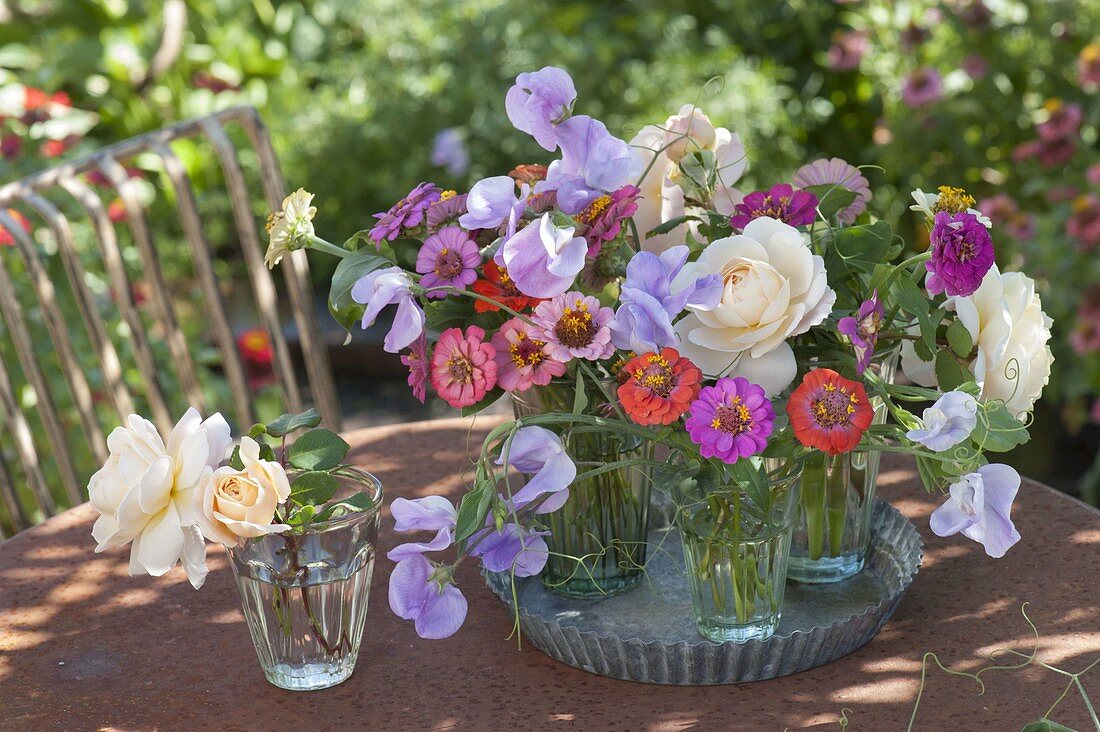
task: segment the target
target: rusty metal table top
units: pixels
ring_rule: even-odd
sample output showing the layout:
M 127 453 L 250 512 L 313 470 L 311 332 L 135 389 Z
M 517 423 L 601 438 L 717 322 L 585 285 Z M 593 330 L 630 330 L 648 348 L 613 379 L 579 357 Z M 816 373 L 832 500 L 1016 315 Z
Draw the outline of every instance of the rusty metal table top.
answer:
M 462 565 L 457 576 L 470 605 L 467 623 L 457 635 L 444 641 L 422 641 L 387 609 L 388 561 L 377 562 L 367 629 L 355 675 L 340 687 L 306 694 L 283 691 L 266 684 L 254 655 L 225 555 L 212 549 L 207 586 L 194 592 L 179 569 L 161 578 L 127 577 L 127 550 L 92 555 L 92 510 L 84 504 L 0 544 L 0 729 L 315 730 L 345 728 L 376 730 L 512 729 L 641 730 L 836 729 L 844 709 L 850 730 L 905 730 L 917 694 L 924 652 L 935 651 L 948 667 L 974 671 L 989 651 L 1005 646 L 1030 652 L 1034 639 L 1019 610 L 1025 601 L 1041 635 L 1039 658 L 1075 673 L 1100 655 L 1100 513 L 1043 485 L 1025 480 L 1012 515 L 1024 538 L 1003 560 L 989 560 L 979 546 L 959 537 L 939 540 L 927 528 L 927 516 L 937 503 L 925 495 L 908 462 L 886 459 L 880 480 L 880 492 L 919 526 L 926 545 L 925 565 L 892 620 L 872 643 L 830 665 L 789 677 L 739 686 L 687 688 L 649 686 L 595 676 L 560 664 L 510 638 L 511 617 L 483 584 L 474 567 Z M 356 461 L 382 478 L 388 498 L 461 493 L 468 446 L 476 447 L 492 419 L 455 419 L 371 428 L 346 435 Z M 1035 667 L 983 675 L 988 690 L 980 697 L 975 682 L 945 675 L 932 666 L 914 729 L 1017 729 L 1040 716 L 1065 688 L 1066 678 Z M 1083 702 L 1072 692 L 1054 717 L 1075 729 L 1091 728 Z M 385 516 L 379 555 L 399 542 Z M 1100 668 L 1082 678 L 1086 687 L 1100 702 Z

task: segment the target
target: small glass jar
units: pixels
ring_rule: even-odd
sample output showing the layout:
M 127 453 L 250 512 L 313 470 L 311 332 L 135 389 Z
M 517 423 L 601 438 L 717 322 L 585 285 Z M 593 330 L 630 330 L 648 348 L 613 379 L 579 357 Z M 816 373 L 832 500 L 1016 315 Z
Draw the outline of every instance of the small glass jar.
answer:
M 798 507 L 799 465 L 788 462 L 767 476 L 767 503 L 763 505 L 742 485 L 732 481 L 703 491 L 674 489 L 680 508 L 678 522 L 697 629 L 702 636 L 716 643 L 737 642 L 768 638 L 776 631 L 781 620 L 791 536 Z
M 287 690 L 313 690 L 331 687 L 348 679 L 354 670 L 365 625 L 382 503 L 382 484 L 374 475 L 355 468 L 346 468 L 338 473 L 344 493 L 364 491 L 372 500 L 371 508 L 312 523 L 305 533 L 288 532 L 241 540 L 236 546 L 227 548 L 241 599 L 244 616 L 266 679 L 274 685 Z
M 625 593 L 641 583 L 647 558 L 651 480 L 650 469 L 634 465 L 615 469 L 572 483 L 569 498 L 562 508 L 543 517 L 551 534 L 545 538 L 550 552 L 546 566 L 540 576 L 547 589 L 561 596 L 578 599 L 596 599 Z M 596 466 L 648 457 L 649 442 L 637 436 L 568 428 L 560 431 L 566 451 L 577 464 L 579 473 Z M 571 413 L 574 402 L 575 382 L 556 382 L 511 395 L 516 418 L 550 412 Z M 592 404 L 600 401 L 592 394 Z M 613 381 L 606 388 L 613 389 Z

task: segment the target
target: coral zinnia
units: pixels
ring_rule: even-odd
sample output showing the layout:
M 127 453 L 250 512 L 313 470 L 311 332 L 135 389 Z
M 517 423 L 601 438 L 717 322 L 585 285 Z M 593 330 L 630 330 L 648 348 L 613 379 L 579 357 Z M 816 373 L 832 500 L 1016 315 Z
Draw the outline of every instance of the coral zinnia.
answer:
M 742 377 L 725 377 L 700 391 L 698 399 L 691 404 L 690 415 L 684 422 L 692 441 L 700 446 L 700 454 L 705 458 L 717 457 L 730 465 L 740 458 L 757 454 L 765 448 L 773 429 L 775 414 L 763 388 Z
M 484 342 L 485 331 L 475 326 L 470 326 L 464 334 L 460 328 L 451 328 L 442 333 L 432 355 L 430 377 L 432 385 L 443 399 L 453 407 L 459 408 L 476 404 L 497 384 L 497 366 L 494 360 L 495 350 L 491 344 Z
M 618 388 L 617 392 L 624 409 L 633 421 L 641 425 L 669 425 L 676 421 L 688 408 L 697 395 L 701 387 L 702 373 L 689 359 L 680 356 L 674 348 L 663 348 L 659 353 L 651 352 L 635 357 L 624 366 L 622 374 L 626 379 Z
M 471 288 L 475 293 L 491 299 L 504 306 L 516 311 L 522 311 L 527 308 L 536 306 L 543 299 L 527 296 L 521 292 L 510 277 L 505 269 L 490 259 L 483 266 L 484 279 L 477 280 Z M 474 310 L 479 313 L 500 311 L 500 306 L 480 300 L 474 300 Z
M 862 384 L 846 379 L 830 369 L 819 368 L 808 373 L 788 401 L 787 410 L 796 437 L 803 446 L 819 449 L 832 455 L 852 451 L 858 444 L 862 435 L 871 424 L 874 413 Z

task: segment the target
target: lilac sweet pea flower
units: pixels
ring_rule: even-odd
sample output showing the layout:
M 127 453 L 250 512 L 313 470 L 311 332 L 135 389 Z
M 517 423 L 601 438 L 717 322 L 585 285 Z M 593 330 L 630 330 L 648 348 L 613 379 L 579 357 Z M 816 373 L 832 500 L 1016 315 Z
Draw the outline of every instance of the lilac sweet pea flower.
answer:
M 717 274 L 702 276 L 673 295 L 670 286 L 683 267 L 689 254 L 688 246 L 680 245 L 671 248 L 658 255 L 645 251 L 635 254 L 627 265 L 626 279 L 622 285 L 620 299 L 622 303 L 611 322 L 612 341 L 617 348 L 641 353 L 658 351 L 664 347 L 675 347 L 679 343 L 671 322 L 689 305 L 706 311 L 717 305 L 722 295 L 722 278 Z
M 1011 505 L 1021 484 L 1020 476 L 1012 467 L 1002 464 L 990 464 L 980 467 L 977 472 L 962 476 L 959 481 L 950 486 L 948 500 L 933 512 L 930 518 L 930 526 L 935 534 L 942 537 L 960 533 L 984 546 L 987 554 L 994 558 L 1000 558 L 1021 538 L 1010 518 Z
M 570 290 L 576 276 L 584 268 L 588 245 L 583 237 L 575 236 L 575 227 L 557 227 L 548 212 L 508 239 L 496 254 L 495 261 L 506 270 L 518 289 L 528 297 L 551 298 Z
M 957 390 L 946 393 L 930 407 L 924 410 L 922 418 L 924 428 L 911 430 L 906 433 L 906 437 L 936 452 L 942 452 L 958 444 L 967 438 L 977 425 L 977 400 L 970 394 Z
M 595 198 L 604 193 L 610 193 L 631 182 L 642 170 L 642 159 L 626 142 L 611 135 L 603 123 L 588 116 L 575 116 L 562 123 L 557 130 L 557 141 L 562 151 L 562 159 L 554 162 L 548 167 L 546 180 L 536 185 L 536 192 L 556 190 L 558 204 L 565 213 L 572 215 L 579 213 Z
M 543 537 L 549 535 L 549 531 L 530 531 L 514 523 L 505 523 L 499 532 L 492 527 L 484 529 L 473 536 L 470 541 L 470 555 L 480 557 L 485 568 L 493 572 L 514 571 L 516 577 L 530 577 L 540 573 L 548 560 L 548 547 Z
M 535 72 L 520 73 L 507 93 L 505 103 L 507 116 L 515 128 L 532 135 L 540 146 L 552 152 L 557 143 L 558 126 L 569 117 L 577 95 L 573 81 L 567 72 L 557 67 L 547 66 Z
M 468 170 L 470 159 L 468 150 L 459 129 L 455 128 L 446 128 L 438 133 L 434 139 L 430 159 L 433 166 L 444 167 L 451 176 L 461 176 Z
M 401 268 L 395 266 L 374 271 L 361 278 L 351 289 L 351 297 L 356 302 L 367 306 L 360 325 L 364 330 L 372 325 L 383 308 L 393 303 L 398 306 L 391 328 L 384 340 L 384 350 L 390 353 L 397 353 L 414 342 L 424 331 L 425 315 L 412 294 L 410 287 L 412 283 Z
M 466 199 L 467 212 L 459 218 L 459 225 L 468 230 L 498 228 L 504 221 L 509 221 L 509 236 L 514 232 L 516 223 L 523 211 L 528 192 L 526 186 L 517 197 L 515 180 L 508 176 L 495 176 L 479 180 L 470 190 Z
M 542 427 L 531 426 L 520 428 L 502 450 L 502 454 L 496 462 L 503 466 L 505 453 L 510 466 L 530 476 L 525 486 L 512 496 L 512 508 L 517 511 L 543 497 L 547 496 L 533 511 L 538 514 L 552 512 L 562 507 L 569 498 L 568 487 L 576 476 L 576 466 L 566 453 L 560 438 L 552 432 Z
M 450 568 L 438 566 L 420 554 L 413 554 L 398 562 L 391 573 L 389 588 L 389 602 L 391 609 L 397 616 L 407 620 L 413 620 L 417 636 L 426 639 L 442 639 L 453 635 L 462 625 L 466 617 L 468 606 L 467 600 L 452 582 Z
M 411 542 L 399 545 L 390 551 L 386 556 L 392 561 L 398 562 L 412 555 L 445 549 L 452 543 L 458 513 L 452 503 L 442 496 L 429 496 L 413 500 L 397 498 L 393 501 L 390 508 L 394 521 L 394 530 L 400 533 L 419 531 L 437 531 L 436 536 L 428 543 Z

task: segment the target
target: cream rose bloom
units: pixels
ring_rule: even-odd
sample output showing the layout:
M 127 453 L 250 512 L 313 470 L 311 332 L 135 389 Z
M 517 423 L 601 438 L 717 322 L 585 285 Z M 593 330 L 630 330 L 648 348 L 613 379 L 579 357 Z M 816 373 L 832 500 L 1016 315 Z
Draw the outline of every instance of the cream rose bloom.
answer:
M 201 494 L 201 524 L 203 533 L 207 538 L 229 546 L 235 545 L 240 538 L 253 538 L 290 529 L 286 524 L 272 524 L 277 505 L 287 500 L 291 491 L 288 478 L 281 463 L 259 459 L 259 443 L 245 435 L 241 438 L 239 455 L 244 466 L 242 471 L 228 466 L 217 469 Z
M 136 415 L 130 415 L 125 425 L 115 429 L 108 437 L 109 456 L 105 465 L 91 477 L 88 487 L 91 504 L 99 514 L 91 533 L 97 542 L 96 552 L 132 542 L 129 575 L 147 574 L 160 577 L 181 561 L 189 580 L 196 589 L 202 586 L 207 573 L 205 542 L 197 524 L 196 497 L 211 480 L 214 468 L 222 461 L 231 442 L 230 429 L 223 417 L 217 413 L 204 421 L 193 407 L 182 416 L 165 443 L 152 423 Z
M 970 297 L 949 297 L 946 302 L 947 308 L 955 311 L 958 319 L 968 330 L 977 348 L 976 355 L 968 365 L 981 389 L 981 401 L 1003 400 L 1011 413 L 1020 416 L 1031 410 L 1049 379 L 1053 357 L 1049 344 L 1052 319 L 1044 313 L 1032 279 L 1019 272 L 1000 273 L 995 264 L 985 276 L 980 287 Z M 902 369 L 910 379 L 922 385 L 936 386 L 934 363 L 921 361 L 907 341 L 902 347 Z
M 741 376 L 762 386 L 771 397 L 787 387 L 796 376 L 796 361 L 787 339 L 805 332 L 829 316 L 837 295 L 828 287 L 823 257 L 812 254 L 803 235 L 793 227 L 772 218 L 761 217 L 749 222 L 742 234 L 718 240 L 708 245 L 696 262 L 686 264 L 673 282 L 672 291 L 677 292 L 699 277 L 718 273 L 725 283 L 722 298 L 718 306 L 708 312 L 689 307 L 689 313 L 674 326 L 680 341 L 680 351 L 710 376 Z
M 744 148 L 739 137 L 724 128 L 715 128 L 705 114 L 692 104 L 684 104 L 677 114 L 668 118 L 663 127 L 652 125 L 645 126 L 629 143 L 638 150 L 648 171 L 640 184 L 641 196 L 634 219 L 641 236 L 664 222 L 685 215 L 685 194 L 678 184 L 683 175 L 678 163 L 687 154 L 696 150 L 710 150 L 714 152 L 721 172 L 721 181 L 714 193 L 714 208 L 720 213 L 731 215 L 744 196 L 731 186 L 742 176 L 747 166 Z M 672 246 L 685 243 L 688 236 L 695 236 L 695 227 L 684 224 L 669 232 L 646 238 L 643 243 L 644 250 L 659 253 Z

